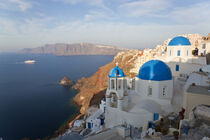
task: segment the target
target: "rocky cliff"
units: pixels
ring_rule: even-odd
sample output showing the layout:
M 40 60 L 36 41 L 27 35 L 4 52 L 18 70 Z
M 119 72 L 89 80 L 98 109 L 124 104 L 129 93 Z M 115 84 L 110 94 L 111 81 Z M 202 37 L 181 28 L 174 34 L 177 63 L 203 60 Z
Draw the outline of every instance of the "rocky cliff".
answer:
M 105 65 L 99 68 L 97 72 L 95 74 L 88 78 L 82 78 L 72 87 L 75 89 L 79 90 L 79 92 L 74 98 L 74 102 L 81 106 L 80 113 L 83 114 L 84 114 L 86 110 L 89 106 L 90 105 L 94 104 L 98 104 L 103 97 L 104 97 L 105 91 L 107 87 L 108 75 L 111 69 L 115 67 L 116 62 L 120 63 L 119 64 L 119 67 L 123 69 L 124 73 L 128 76 L 132 77 L 136 75 L 134 73 L 130 73 L 130 71 L 134 66 L 134 62 L 137 58 L 138 51 L 134 50 L 131 50 L 126 52 L 121 52 L 117 54 L 112 62 Z
M 115 47 L 103 45 L 99 45 L 87 43 L 80 43 L 78 44 L 48 44 L 42 47 L 32 48 L 26 48 L 20 51 L 20 53 L 24 53 L 39 54 L 47 54 L 64 55 L 115 55 L 119 52 L 122 51 L 126 51 L 129 49 L 119 47 Z

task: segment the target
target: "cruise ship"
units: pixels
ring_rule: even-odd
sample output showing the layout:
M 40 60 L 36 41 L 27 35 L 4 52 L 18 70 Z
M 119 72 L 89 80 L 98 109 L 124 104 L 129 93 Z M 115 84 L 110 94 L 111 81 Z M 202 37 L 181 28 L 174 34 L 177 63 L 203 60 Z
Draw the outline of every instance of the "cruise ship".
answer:
M 33 60 L 27 60 L 23 62 L 26 64 L 33 64 L 37 61 Z

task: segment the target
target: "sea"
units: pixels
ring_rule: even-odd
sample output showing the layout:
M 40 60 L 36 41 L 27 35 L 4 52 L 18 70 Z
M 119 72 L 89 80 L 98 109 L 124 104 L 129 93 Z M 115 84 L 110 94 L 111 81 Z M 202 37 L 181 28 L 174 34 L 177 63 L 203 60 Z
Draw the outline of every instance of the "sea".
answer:
M 88 77 L 92 75 L 97 71 L 99 67 L 105 65 L 113 60 L 113 56 L 64 56 L 28 54 L 2 53 L 0 55 L 0 137 L 4 140 L 20 140 L 24 138 L 28 138 L 31 140 L 35 140 L 39 138 L 42 138 L 53 135 L 56 130 L 64 124 L 67 120 L 71 119 L 79 112 L 79 108 L 75 105 L 72 102 L 73 97 L 78 93 L 70 87 L 65 87 L 58 84 L 58 83 L 65 75 L 75 82 L 82 77 Z M 24 60 L 36 60 L 35 64 L 25 64 Z M 75 137 L 71 139 L 77 139 Z

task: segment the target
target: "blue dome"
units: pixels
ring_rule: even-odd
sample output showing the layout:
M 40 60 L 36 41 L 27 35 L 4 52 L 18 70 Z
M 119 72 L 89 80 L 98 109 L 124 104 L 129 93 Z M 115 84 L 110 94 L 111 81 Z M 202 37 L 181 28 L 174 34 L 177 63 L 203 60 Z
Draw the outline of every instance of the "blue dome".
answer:
M 137 77 L 144 80 L 163 81 L 166 80 L 171 80 L 172 78 L 172 74 L 170 69 L 167 64 L 166 64 L 163 62 L 159 60 L 152 60 L 147 62 L 142 65 L 139 71 L 139 73 Z
M 190 42 L 189 39 L 186 39 L 188 38 L 181 36 L 179 36 L 174 38 L 169 42 L 168 46 L 176 46 L 180 45 L 187 46 L 192 44 Z
M 121 69 L 117 66 L 111 70 L 109 76 L 110 77 L 125 77 L 125 75 L 122 69 Z

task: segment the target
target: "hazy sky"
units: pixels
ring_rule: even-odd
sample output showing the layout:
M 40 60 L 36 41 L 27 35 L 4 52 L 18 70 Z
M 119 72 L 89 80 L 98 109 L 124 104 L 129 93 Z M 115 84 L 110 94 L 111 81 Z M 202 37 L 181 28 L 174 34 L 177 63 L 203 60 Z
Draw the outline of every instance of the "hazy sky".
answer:
M 85 42 L 96 43 L 134 48 L 154 47 L 158 44 L 160 44 L 165 40 L 180 34 L 191 33 L 198 33 L 206 36 L 210 31 L 210 0 L 0 0 L 0 51 L 6 51 L 17 50 L 21 48 L 25 48 L 41 46 L 47 43 L 72 43 Z

